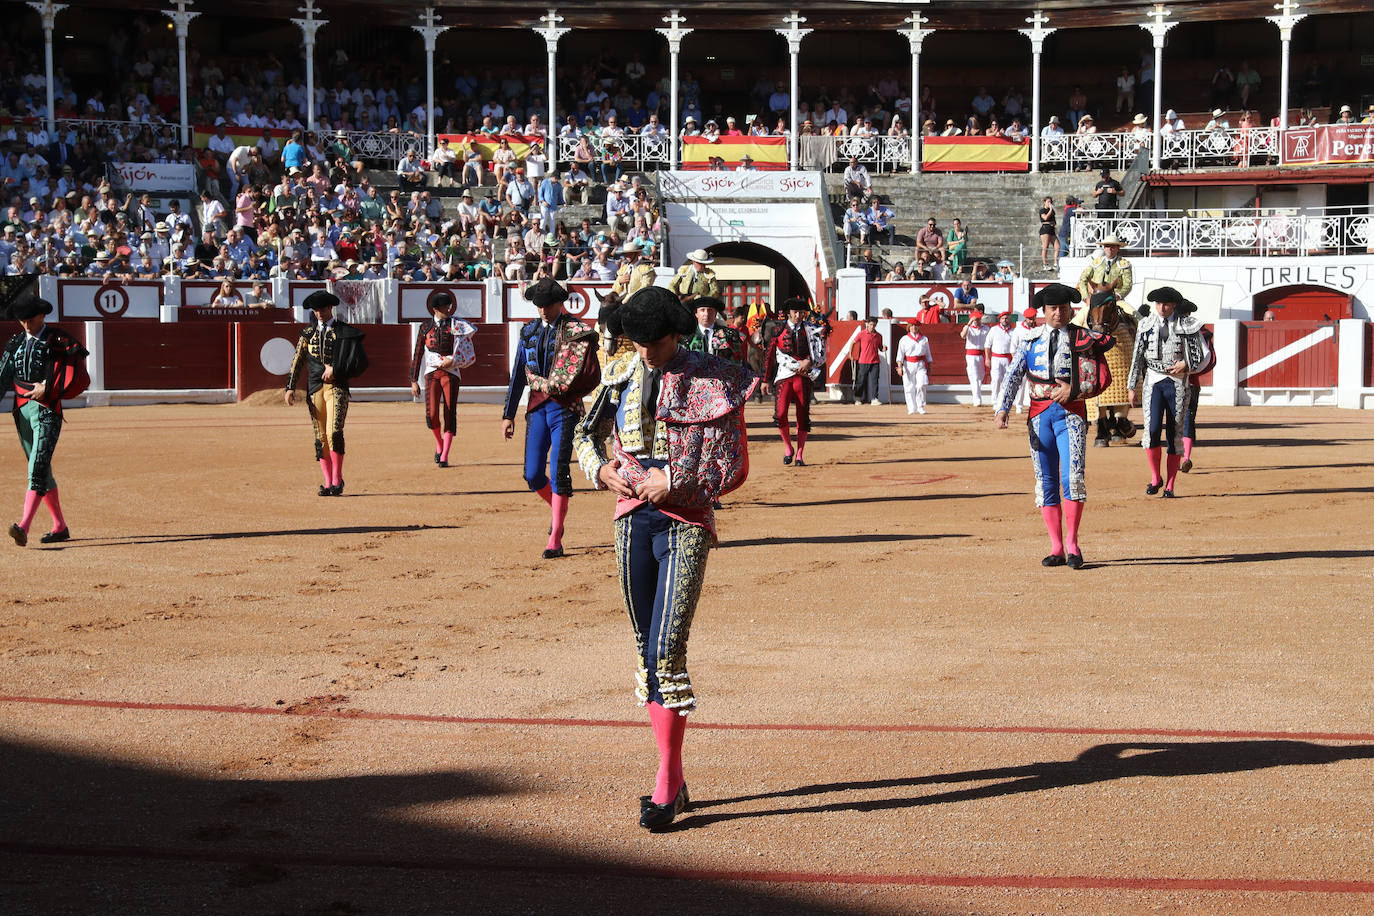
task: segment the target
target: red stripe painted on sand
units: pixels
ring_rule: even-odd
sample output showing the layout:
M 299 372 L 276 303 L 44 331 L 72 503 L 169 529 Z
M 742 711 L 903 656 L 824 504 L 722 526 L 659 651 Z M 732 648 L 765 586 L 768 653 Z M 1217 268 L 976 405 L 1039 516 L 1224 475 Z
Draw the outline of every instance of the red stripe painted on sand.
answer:
M 449 872 L 485 872 L 719 882 L 741 882 L 775 884 L 829 884 L 1034 889 L 1360 894 L 1374 894 L 1374 881 L 1323 879 L 1159 877 L 1093 875 L 874 874 L 748 870 L 678 869 L 574 862 L 567 863 L 491 862 L 452 858 L 409 859 L 386 856 L 333 854 L 236 852 L 114 845 L 37 843 L 0 841 L 0 851 L 12 854 L 99 858 L 113 858 L 229 864 L 320 867 L 387 868 Z
M 1238 739 L 1312 740 L 1350 742 L 1374 742 L 1374 733 L 1188 729 L 1174 728 L 1103 728 L 1067 726 L 922 724 L 769 723 L 715 723 L 693 720 L 693 728 L 728 731 L 782 731 L 860 733 L 925 733 L 1161 737 Z M 0 695 L 0 703 L 141 711 L 182 712 L 269 716 L 291 716 L 464 725 L 533 726 L 580 728 L 646 728 L 647 721 L 634 720 L 501 717 L 474 717 L 434 714 L 382 712 L 340 708 L 163 703 L 77 698 Z

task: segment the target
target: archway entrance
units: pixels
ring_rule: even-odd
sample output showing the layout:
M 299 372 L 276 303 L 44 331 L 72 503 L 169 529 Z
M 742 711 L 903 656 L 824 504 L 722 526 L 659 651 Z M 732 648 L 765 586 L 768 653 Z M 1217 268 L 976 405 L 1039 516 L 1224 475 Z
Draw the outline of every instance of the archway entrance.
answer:
M 817 297 L 792 262 L 778 251 L 756 243 L 739 241 L 731 241 L 709 246 L 707 250 L 717 260 L 713 266 L 722 290 L 721 297 L 727 307 L 746 307 L 758 301 L 767 302 L 775 311 L 785 299 L 796 296 L 815 301 Z
M 1353 317 L 1353 296 L 1335 290 L 1314 286 L 1285 286 L 1258 293 L 1253 297 L 1253 320 L 1263 320 L 1265 313 L 1272 309 L 1276 320 L 1327 321 Z

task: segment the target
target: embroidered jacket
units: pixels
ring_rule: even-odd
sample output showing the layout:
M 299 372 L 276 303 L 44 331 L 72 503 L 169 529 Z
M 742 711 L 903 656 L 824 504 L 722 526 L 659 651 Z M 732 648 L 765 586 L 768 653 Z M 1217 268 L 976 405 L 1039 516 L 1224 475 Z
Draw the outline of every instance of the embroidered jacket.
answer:
M 690 262 L 679 268 L 669 285 L 670 291 L 687 300 L 700 297 L 711 297 L 718 298 L 720 293 L 719 285 L 714 272 L 709 267 L 698 271 L 692 262 Z
M 303 329 L 286 380 L 286 389 L 295 388 L 303 372 L 306 376 L 307 392 L 313 394 L 323 386 L 323 373 L 326 366 L 333 366 L 334 374 L 330 385 L 347 389 L 351 381 L 367 369 L 368 361 L 362 342 L 365 335 L 357 329 L 335 318 L 326 328 L 313 322 Z
M 1095 257 L 1084 270 L 1080 276 L 1078 288 L 1085 302 L 1089 299 L 1092 293 L 1102 289 L 1109 289 L 1115 293 L 1118 298 L 1123 300 L 1133 287 L 1133 269 L 1131 263 L 1123 257 L 1118 257 L 1109 264 L 1104 257 Z
M 743 363 L 745 352 L 744 340 L 736 329 L 716 324 L 705 333 L 699 325 L 692 336 L 683 340 L 683 345 L 689 350 L 695 352 L 705 352 L 734 363 Z
M 628 264 L 621 267 L 612 288 L 624 300 L 634 293 L 643 288 L 654 285 L 656 277 L 654 265 L 642 261 L 632 265 Z
M 533 411 L 550 399 L 555 399 L 564 407 L 580 415 L 583 411 L 581 399 L 573 399 L 566 402 L 552 397 L 551 391 L 563 390 L 572 376 L 576 374 L 589 348 L 597 346 L 597 331 L 566 313 L 561 313 L 551 325 L 538 318 L 528 322 L 520 331 L 502 419 L 513 419 L 526 386 L 531 390 L 526 410 Z
M 1068 382 L 1074 393 L 1065 409 L 1082 416 L 1086 413 L 1079 386 L 1099 382 L 1097 378 L 1085 379 L 1084 363 L 1096 364 L 1099 358 L 1116 344 L 1111 336 L 1072 325 L 1059 329 L 1059 344 L 1051 355 L 1050 345 L 1054 329 L 1046 324 L 1024 334 L 1018 343 L 1001 390 L 1001 395 L 995 409 L 1008 413 L 1024 379 L 1028 376 L 1031 401 L 1029 417 L 1034 417 L 1053 403 L 1052 394 L 1061 382 Z
M 461 318 L 451 317 L 438 322 L 431 318 L 420 323 L 410 366 L 409 379 L 413 384 L 437 369 L 437 362 L 455 355 L 460 337 L 469 338 L 476 333 L 476 328 L 470 323 Z M 455 362 L 454 367 L 443 370 L 461 378 L 461 374 Z
M 742 408 L 759 383 L 752 370 L 714 357 L 681 349 L 661 370 L 658 399 L 652 416 L 646 416 L 641 402 L 646 365 L 632 352 L 608 365 L 602 384 L 595 392 L 587 416 L 578 425 L 573 441 L 580 465 L 595 486 L 605 489 L 599 475 L 604 466 L 613 462 L 625 481 L 634 487 L 649 477 L 645 462 L 662 467 L 669 480 L 669 495 L 660 509 L 668 516 L 715 531 L 712 504 L 722 495 L 742 485 L 748 474 L 747 436 Z M 616 518 L 636 510 L 644 501 L 622 497 L 617 501 Z
M 1135 338 L 1135 345 L 1127 387 L 1131 390 L 1139 390 L 1141 380 L 1152 373 L 1158 376 L 1166 375 L 1169 367 L 1182 360 L 1188 368 L 1189 373 L 1200 371 L 1208 359 L 1208 347 L 1202 336 L 1203 325 L 1196 318 L 1176 314 L 1167 320 L 1154 311 L 1140 321 Z
M 89 384 L 85 361 L 89 353 L 74 337 L 59 328 L 45 324 L 31 344 L 26 333 L 22 332 L 11 337 L 0 354 L 0 392 L 14 391 L 16 410 L 31 400 L 27 395 L 40 383 L 46 384 L 46 393 L 39 403 L 52 410 L 60 412 L 62 399 L 79 395 Z
M 826 343 L 823 329 L 804 322 L 794 329 L 788 322 L 783 324 L 776 335 L 769 343 L 766 359 L 765 376 L 771 384 L 797 374 L 797 367 L 802 360 L 811 359 L 812 365 L 806 376 L 807 380 L 814 383 L 823 378 L 826 365 Z

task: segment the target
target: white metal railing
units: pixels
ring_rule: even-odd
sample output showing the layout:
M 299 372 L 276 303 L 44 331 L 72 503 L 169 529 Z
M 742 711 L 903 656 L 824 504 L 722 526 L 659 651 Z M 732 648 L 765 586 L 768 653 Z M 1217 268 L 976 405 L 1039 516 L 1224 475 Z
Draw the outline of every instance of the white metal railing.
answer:
M 663 168 L 671 163 L 672 138 L 666 134 L 643 134 L 627 133 L 617 137 L 605 137 L 598 135 L 587 135 L 592 157 L 590 168 L 594 175 L 600 170 L 599 162 L 619 163 L 623 168 L 631 168 L 638 171 Z M 558 138 L 558 160 L 562 168 L 574 161 L 581 136 L 560 136 Z
M 1188 168 L 1223 165 L 1241 166 L 1278 160 L 1280 147 L 1278 128 L 1233 128 L 1229 129 L 1175 131 L 1162 136 L 1161 165 L 1166 168 Z M 1149 132 L 1141 134 L 1127 133 L 1067 134 L 1042 137 L 1040 159 L 1043 168 L 1081 170 L 1104 167 L 1119 170 L 1127 168 L 1141 150 L 1151 150 L 1152 136 Z
M 1109 234 L 1119 237 L 1127 254 L 1180 256 L 1222 256 L 1233 255 L 1266 256 L 1333 255 L 1370 252 L 1374 247 L 1374 217 L 1367 208 L 1312 209 L 1300 208 L 1269 208 L 1216 211 L 1123 211 L 1110 215 L 1085 212 L 1073 220 L 1070 253 L 1078 257 L 1090 255 Z

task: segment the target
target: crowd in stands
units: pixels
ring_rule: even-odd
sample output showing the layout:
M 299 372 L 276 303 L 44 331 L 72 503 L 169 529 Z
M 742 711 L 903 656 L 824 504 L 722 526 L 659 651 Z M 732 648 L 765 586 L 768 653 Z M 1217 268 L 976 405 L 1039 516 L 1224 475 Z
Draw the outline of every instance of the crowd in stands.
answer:
M 543 68 L 520 65 L 473 70 L 446 56 L 436 63 L 436 133 L 486 136 L 500 147 L 489 162 L 469 141 L 423 148 L 427 111 L 423 80 L 410 59 L 351 61 L 341 49 L 317 61 L 316 131 L 305 130 L 306 88 L 299 69 L 265 53 L 245 60 L 205 56 L 192 44 L 187 60 L 190 122 L 221 128 L 202 150 L 182 143 L 179 130 L 178 63 L 159 18 L 138 14 L 106 38 L 109 78 L 88 86 L 57 69 L 54 113 L 62 122 L 53 136 L 47 132 L 43 56 L 11 42 L 0 44 L 0 169 L 4 197 L 0 258 L 6 271 L 149 277 L 169 275 L 260 280 L 278 277 L 374 276 L 467 279 L 499 274 L 525 280 L 545 271 L 564 276 L 612 276 L 617 255 L 632 241 L 651 254 L 659 231 L 657 207 L 642 186 L 626 182 L 618 149 L 628 134 L 666 141 L 669 87 L 666 73 L 654 78 L 637 52 L 622 60 L 610 48 L 560 72 L 560 137 L 569 138 L 574 154 L 561 175 L 548 169 L 547 84 Z M 928 85 L 915 105 L 892 70 L 864 87 L 809 87 L 796 109 L 802 134 L 906 136 L 912 122 L 935 134 L 940 106 Z M 707 137 L 785 135 L 793 109 L 786 83 L 758 72 L 739 118 L 707 99 L 689 69 L 679 84 L 684 135 Z M 153 207 L 111 185 L 112 166 L 146 162 L 193 164 L 203 190 L 196 214 Z M 941 132 L 1026 138 L 1028 98 L 1015 86 L 996 96 L 981 86 Z M 395 170 L 399 191 L 374 187 L 349 134 L 358 131 L 391 131 L 416 139 Z M 1222 67 L 1214 79 L 1217 101 L 1248 103 L 1260 82 L 1244 63 L 1236 75 Z M 1089 100 L 1079 87 L 1043 130 L 1093 130 Z M 865 220 L 852 222 L 861 240 L 893 236 L 890 214 L 862 188 Z M 605 210 L 594 220 L 564 226 L 557 211 L 607 186 Z M 1148 95 L 1146 73 L 1124 70 L 1116 88 L 1117 111 L 1130 111 L 1136 94 Z M 435 187 L 462 186 L 473 192 L 446 208 Z M 907 272 L 937 271 L 942 262 L 919 253 Z M 1304 73 L 1298 81 L 1320 93 L 1321 74 Z M 246 131 L 261 135 L 251 146 L 232 139 Z

